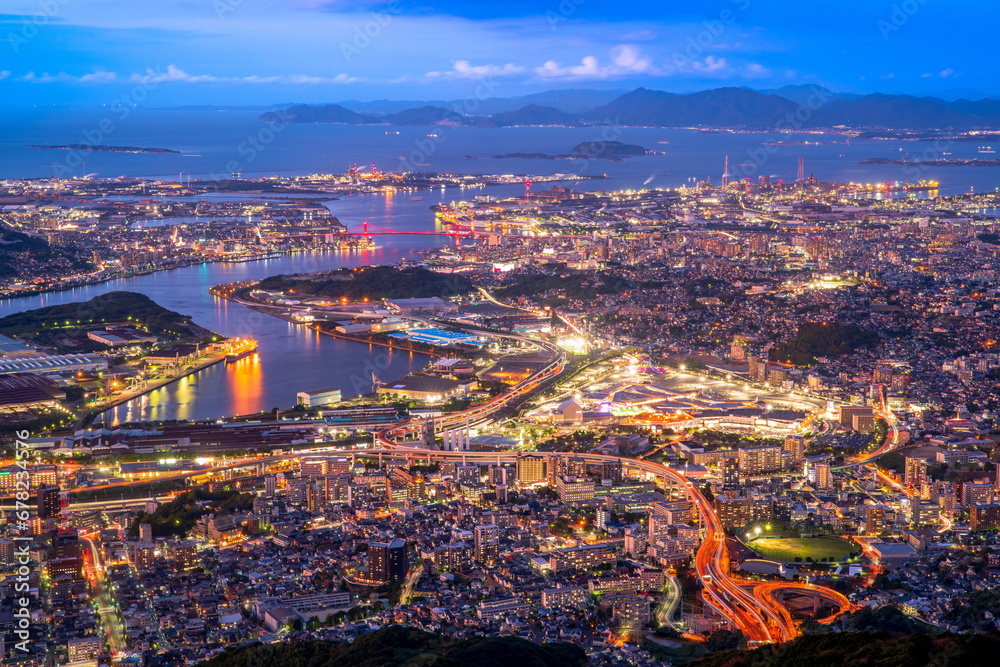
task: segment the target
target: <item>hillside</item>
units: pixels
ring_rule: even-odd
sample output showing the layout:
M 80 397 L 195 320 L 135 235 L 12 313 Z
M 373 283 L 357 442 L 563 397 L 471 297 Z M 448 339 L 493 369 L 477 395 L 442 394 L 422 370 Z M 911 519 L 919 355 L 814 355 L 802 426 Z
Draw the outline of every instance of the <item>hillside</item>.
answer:
M 57 275 L 73 270 L 93 270 L 93 265 L 81 257 L 75 248 L 50 246 L 47 239 L 0 227 L 0 279 L 8 278 L 13 279 L 20 275 L 30 277 L 36 274 L 50 273 Z
M 14 314 L 0 319 L 0 333 L 5 335 L 34 336 L 46 330 L 70 331 L 75 329 L 86 330 L 100 329 L 106 324 L 125 324 L 135 327 L 142 327 L 151 333 L 171 337 L 186 334 L 192 318 L 163 308 L 144 295 L 132 292 L 116 291 L 97 296 L 89 301 L 55 305 Z
M 280 112 L 268 112 L 261 115 L 259 119 L 265 122 L 276 123 L 286 122 L 293 123 L 322 123 L 345 124 L 375 124 L 382 122 L 373 117 L 357 113 L 336 104 L 314 106 L 310 105 L 297 105 Z
M 528 125 L 532 126 L 545 125 L 570 125 L 578 123 L 578 115 L 566 113 L 555 108 L 532 104 L 510 112 L 495 114 L 491 117 L 497 124 L 507 126 L 523 126 Z
M 878 335 L 872 332 L 863 330 L 849 324 L 804 322 L 800 326 L 794 338 L 771 349 L 769 355 L 770 361 L 787 362 L 796 365 L 811 365 L 820 357 L 835 357 L 853 353 L 856 349 L 872 347 L 877 344 L 879 339 Z
M 400 270 L 395 267 L 377 266 L 358 270 L 342 270 L 312 277 L 279 275 L 266 278 L 259 283 L 260 289 L 285 292 L 293 291 L 299 295 L 327 297 L 338 299 L 345 297 L 352 300 L 368 299 L 373 300 L 384 299 L 442 297 L 465 293 L 471 290 L 472 286 L 468 279 L 459 275 L 438 273 L 419 267 Z
M 464 125 L 469 123 L 467 118 L 450 109 L 428 105 L 423 107 L 403 111 L 382 117 L 381 121 L 391 125 L 402 126 L 453 125 Z
M 536 644 L 514 637 L 488 637 L 469 640 L 459 640 L 399 626 L 388 626 L 344 644 L 322 641 L 307 641 L 236 648 L 200 664 L 204 667 L 386 667 L 583 667 L 588 663 L 583 648 L 568 643 Z
M 790 114 L 794 114 L 799 105 L 784 98 L 741 88 L 724 88 L 685 95 L 676 95 L 640 88 L 586 114 L 587 120 L 635 126 L 686 127 L 700 126 L 717 127 L 743 126 L 750 127 L 773 127 Z
M 802 665 L 813 667 L 841 667 L 848 665 L 907 667 L 986 667 L 996 664 L 996 651 L 1000 651 L 1000 636 L 994 633 L 988 634 L 962 635 L 945 634 L 939 635 L 917 634 L 895 638 L 884 632 L 868 633 L 846 633 L 801 636 L 789 643 L 770 645 L 748 651 L 727 651 L 716 653 L 686 664 L 690 667 L 796 667 Z

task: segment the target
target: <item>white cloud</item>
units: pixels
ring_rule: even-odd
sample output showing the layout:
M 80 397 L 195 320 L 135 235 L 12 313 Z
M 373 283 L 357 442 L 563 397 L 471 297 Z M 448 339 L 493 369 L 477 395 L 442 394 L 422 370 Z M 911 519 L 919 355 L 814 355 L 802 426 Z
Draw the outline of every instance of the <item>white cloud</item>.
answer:
M 510 63 L 503 65 L 491 65 L 491 64 L 475 66 L 466 60 L 453 61 L 453 70 L 445 71 L 430 71 L 425 76 L 429 79 L 452 79 L 475 80 L 505 77 L 523 72 L 524 68 Z
M 0 71 L 0 80 L 1 80 L 5 79 L 11 75 L 11 72 L 8 70 L 2 70 L 4 71 Z
M 611 58 L 614 65 L 618 70 L 622 70 L 627 73 L 646 73 L 651 71 L 652 67 L 652 63 L 650 59 L 642 56 L 639 48 L 633 45 L 624 44 L 615 47 L 611 52 Z
M 948 68 L 940 72 L 940 76 L 943 78 L 947 78 L 953 75 L 956 72 L 952 69 Z
M 597 57 L 591 55 L 584 57 L 578 65 L 562 67 L 557 61 L 550 60 L 535 69 L 535 73 L 543 79 L 552 79 L 557 78 L 575 80 L 608 79 L 637 74 L 662 75 L 664 72 L 655 68 L 649 58 L 642 55 L 640 49 L 634 45 L 625 44 L 614 47 L 610 52 L 610 65 L 601 65 Z
M 745 68 L 747 78 L 761 78 L 771 76 L 771 71 L 767 68 L 757 63 L 750 63 Z
M 921 78 L 929 78 L 933 76 L 933 74 L 929 73 L 925 73 L 921 75 Z
M 702 61 L 695 61 L 691 63 L 692 69 L 701 73 L 718 74 L 730 71 L 726 58 L 719 58 L 709 55 Z

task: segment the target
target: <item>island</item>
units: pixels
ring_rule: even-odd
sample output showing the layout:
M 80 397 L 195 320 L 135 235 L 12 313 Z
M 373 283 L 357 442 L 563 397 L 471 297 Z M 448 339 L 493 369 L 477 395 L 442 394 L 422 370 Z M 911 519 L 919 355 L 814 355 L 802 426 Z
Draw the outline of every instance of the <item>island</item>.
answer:
M 603 159 L 611 161 L 621 161 L 628 157 L 654 154 L 642 146 L 614 141 L 597 141 L 583 142 L 574 147 L 570 153 L 553 155 L 542 153 L 526 153 L 522 152 L 494 155 L 492 159 L 559 159 L 563 160 L 582 159 Z
M 179 154 L 179 151 L 171 149 L 151 147 L 116 146 L 110 145 L 88 144 L 66 144 L 64 145 L 28 145 L 29 148 L 49 150 L 72 150 L 94 152 L 133 153 L 172 154 Z

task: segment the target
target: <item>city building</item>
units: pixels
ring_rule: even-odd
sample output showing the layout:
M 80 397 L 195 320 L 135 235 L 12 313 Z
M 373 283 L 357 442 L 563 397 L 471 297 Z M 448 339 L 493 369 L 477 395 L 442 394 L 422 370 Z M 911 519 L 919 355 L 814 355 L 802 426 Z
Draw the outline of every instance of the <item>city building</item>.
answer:
M 400 539 L 394 539 L 387 542 L 372 542 L 368 544 L 369 576 L 371 581 L 383 585 L 401 585 L 406 578 L 408 563 L 407 565 L 406 542 Z
M 491 564 L 497 563 L 499 556 L 500 526 L 496 525 L 476 525 L 474 531 L 474 560 L 480 563 Z

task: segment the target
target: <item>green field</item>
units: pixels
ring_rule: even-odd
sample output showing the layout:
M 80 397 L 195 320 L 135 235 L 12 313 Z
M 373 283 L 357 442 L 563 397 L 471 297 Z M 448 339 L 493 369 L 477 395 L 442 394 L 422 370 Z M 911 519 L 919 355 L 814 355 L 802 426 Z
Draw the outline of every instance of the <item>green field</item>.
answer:
M 811 561 L 828 562 L 835 562 L 857 553 L 859 550 L 843 539 L 827 536 L 809 538 L 797 537 L 764 537 L 756 539 L 747 545 L 766 558 L 784 562 L 807 562 Z

